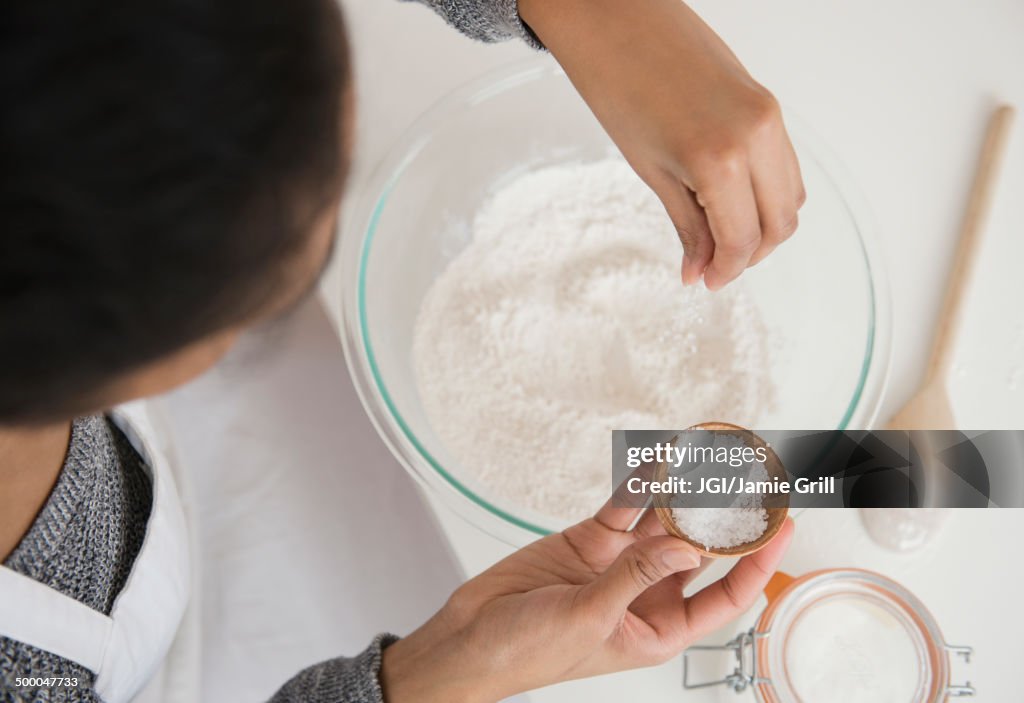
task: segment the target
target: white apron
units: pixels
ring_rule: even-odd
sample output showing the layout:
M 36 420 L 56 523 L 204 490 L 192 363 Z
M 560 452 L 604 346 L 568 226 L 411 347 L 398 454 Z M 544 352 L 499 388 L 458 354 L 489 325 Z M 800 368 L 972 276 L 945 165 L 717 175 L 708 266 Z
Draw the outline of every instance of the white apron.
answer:
M 113 418 L 149 466 L 153 487 L 153 501 L 144 539 L 125 586 L 116 599 L 109 617 L 51 588 L 0 565 L 0 635 L 49 652 L 82 665 L 96 674 L 95 691 L 105 703 L 126 703 L 132 700 L 161 667 L 184 615 L 191 585 L 188 532 L 167 455 L 156 446 L 150 421 L 143 406 L 136 403 L 118 410 Z

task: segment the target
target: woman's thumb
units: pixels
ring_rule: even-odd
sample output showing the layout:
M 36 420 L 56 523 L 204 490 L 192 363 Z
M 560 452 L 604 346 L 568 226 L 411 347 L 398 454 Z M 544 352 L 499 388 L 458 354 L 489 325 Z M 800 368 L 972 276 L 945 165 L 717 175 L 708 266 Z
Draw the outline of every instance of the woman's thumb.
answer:
M 689 544 L 673 536 L 662 535 L 638 541 L 623 551 L 604 573 L 584 588 L 580 597 L 594 607 L 606 611 L 623 611 L 640 595 L 647 589 L 672 574 L 696 568 L 701 564 L 700 554 Z

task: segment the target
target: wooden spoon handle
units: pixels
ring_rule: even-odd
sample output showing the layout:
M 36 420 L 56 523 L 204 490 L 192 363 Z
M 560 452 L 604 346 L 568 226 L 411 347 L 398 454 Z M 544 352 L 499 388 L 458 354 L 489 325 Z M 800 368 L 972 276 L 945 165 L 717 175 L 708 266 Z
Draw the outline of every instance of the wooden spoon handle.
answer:
M 963 294 L 969 279 L 980 243 L 982 231 L 987 218 L 996 181 L 1007 143 L 1015 111 L 1011 105 L 1002 105 L 996 109 L 990 119 L 985 140 L 977 167 L 968 205 L 961 227 L 960 240 L 942 312 L 940 316 L 927 376 L 929 380 L 945 379 L 950 369 L 954 344 L 961 322 Z

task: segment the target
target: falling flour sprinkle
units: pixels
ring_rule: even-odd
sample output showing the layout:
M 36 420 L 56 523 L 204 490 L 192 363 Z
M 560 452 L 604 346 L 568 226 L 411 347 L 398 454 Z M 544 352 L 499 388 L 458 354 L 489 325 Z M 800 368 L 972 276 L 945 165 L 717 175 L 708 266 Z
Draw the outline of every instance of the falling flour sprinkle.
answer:
M 739 281 L 718 293 L 681 285 L 679 271 L 680 247 L 660 202 L 620 158 L 596 162 L 548 167 L 518 176 L 496 191 L 473 218 L 471 241 L 433 283 L 422 304 L 415 327 L 413 359 L 419 393 L 429 421 L 450 454 L 496 500 L 514 509 L 525 508 L 567 521 L 582 518 L 598 507 L 610 492 L 610 430 L 679 428 L 712 419 L 752 426 L 774 400 L 775 388 L 764 372 L 768 338 L 757 309 Z

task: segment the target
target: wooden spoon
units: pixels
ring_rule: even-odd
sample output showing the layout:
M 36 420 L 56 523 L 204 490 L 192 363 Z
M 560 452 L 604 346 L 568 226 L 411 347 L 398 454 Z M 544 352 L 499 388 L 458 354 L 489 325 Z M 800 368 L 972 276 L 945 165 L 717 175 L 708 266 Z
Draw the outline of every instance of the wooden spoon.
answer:
M 981 238 L 981 234 L 987 217 L 998 172 L 1004 153 L 1015 111 L 1012 106 L 1002 105 L 995 110 L 990 120 L 961 230 L 960 242 L 943 309 L 933 343 L 931 357 L 923 385 L 911 399 L 888 423 L 887 429 L 900 430 L 953 430 L 956 424 L 947 389 L 947 382 L 962 316 L 962 302 Z

